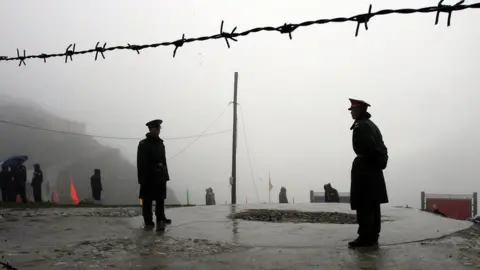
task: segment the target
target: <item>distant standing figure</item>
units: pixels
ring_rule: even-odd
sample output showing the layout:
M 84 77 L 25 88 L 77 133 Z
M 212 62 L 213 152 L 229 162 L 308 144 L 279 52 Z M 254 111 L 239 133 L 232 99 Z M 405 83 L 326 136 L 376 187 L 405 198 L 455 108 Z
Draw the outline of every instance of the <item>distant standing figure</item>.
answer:
M 101 200 L 101 192 L 103 191 L 101 177 L 101 173 L 100 169 L 94 169 L 94 173 L 91 177 L 91 182 L 92 196 L 94 200 L 99 201 Z
M 381 229 L 381 204 L 388 203 L 388 198 L 383 171 L 386 168 L 388 160 L 388 152 L 379 129 L 370 119 L 371 115 L 366 111 L 370 105 L 364 101 L 358 100 L 350 99 L 351 105 L 349 109 L 354 122 L 350 129 L 353 131 L 352 139 L 353 149 L 356 155 L 352 165 L 351 174 L 351 183 L 350 202 L 352 210 L 356 210 L 357 214 L 357 221 L 359 225 L 357 239 L 349 243 L 350 248 L 378 245 L 378 240 Z
M 161 129 L 162 120 L 157 119 L 149 122 L 146 125 L 150 132 L 146 134 L 146 138 L 139 142 L 137 153 L 137 162 L 138 182 L 140 185 L 140 191 L 139 198 L 142 199 L 142 212 L 145 224 L 145 228 L 154 228 L 152 208 L 153 201 L 156 201 L 155 213 L 156 217 L 158 231 L 163 231 L 165 228 L 165 224 L 170 224 L 171 220 L 166 218 L 164 205 L 167 194 L 167 182 L 170 180 L 168 170 L 165 147 L 163 140 L 159 137 Z
M 338 203 L 340 202 L 340 198 L 338 192 L 335 188 L 332 187 L 330 183 L 324 185 L 325 197 L 325 202 L 329 202 Z
M 12 176 L 8 166 L 3 164 L 0 173 L 0 187 L 2 195 L 2 201 L 5 202 L 9 202 L 11 201 L 12 187 Z
M 23 203 L 27 203 L 28 201 L 26 195 L 26 186 L 27 176 L 26 167 L 22 164 L 12 167 L 13 179 L 14 191 L 13 196 L 13 200 L 15 201 L 17 197 L 17 195 L 19 195 Z
M 212 188 L 211 187 L 207 189 L 206 190 L 206 205 L 216 205 L 215 196 L 215 195 Z
M 288 200 L 287 196 L 286 189 L 285 187 L 281 187 L 279 195 L 279 203 L 284 204 L 288 204 Z
M 32 180 L 31 185 L 33 189 L 33 194 L 35 203 L 36 202 L 42 202 L 42 189 L 43 177 L 43 173 L 41 169 L 39 164 L 35 164 L 34 167 L 34 171 Z

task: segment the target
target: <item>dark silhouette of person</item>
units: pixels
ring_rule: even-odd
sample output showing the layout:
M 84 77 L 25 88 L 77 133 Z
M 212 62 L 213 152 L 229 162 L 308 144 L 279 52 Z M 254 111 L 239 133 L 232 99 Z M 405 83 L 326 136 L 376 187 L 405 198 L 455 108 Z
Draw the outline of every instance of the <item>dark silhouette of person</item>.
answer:
M 43 172 L 41 169 L 39 164 L 34 164 L 34 171 L 32 180 L 31 185 L 33 189 L 33 194 L 35 203 L 36 202 L 42 202 L 42 190 L 43 176 Z
M 5 164 L 2 164 L 2 167 L 0 173 L 0 187 L 2 195 L 2 201 L 5 202 L 11 202 L 12 200 L 12 187 L 13 189 L 12 175 L 9 166 Z
M 281 187 L 279 195 L 279 203 L 284 204 L 288 204 L 287 191 L 285 187 Z
M 163 140 L 159 137 L 161 129 L 162 120 L 157 119 L 151 121 L 146 124 L 149 130 L 144 139 L 138 144 L 137 159 L 138 182 L 140 185 L 140 191 L 139 198 L 142 199 L 142 211 L 146 229 L 155 227 L 153 220 L 152 205 L 154 200 L 156 203 L 155 212 L 157 224 L 157 230 L 161 231 L 165 229 L 165 224 L 170 224 L 171 220 L 166 218 L 165 213 L 164 204 L 167 194 L 167 182 L 170 180 L 168 170 L 165 147 Z
M 338 203 L 340 202 L 340 199 L 338 191 L 334 188 L 332 187 L 330 183 L 324 185 L 325 197 L 325 202 L 329 202 Z
M 22 164 L 18 164 L 20 165 L 14 166 L 12 168 L 13 176 L 14 194 L 13 198 L 15 201 L 18 195 L 19 195 L 23 203 L 27 203 L 28 201 L 26 195 L 26 186 L 27 176 L 26 167 Z
M 91 184 L 92 196 L 94 200 L 100 201 L 101 199 L 101 194 L 103 190 L 101 178 L 101 173 L 100 169 L 94 169 L 94 173 L 91 177 Z
M 352 138 L 353 149 L 356 155 L 352 165 L 351 174 L 351 184 L 350 201 L 351 209 L 357 211 L 357 221 L 359 225 L 357 239 L 349 243 L 349 247 L 353 248 L 367 246 L 374 246 L 378 245 L 378 240 L 381 229 L 381 204 L 388 203 L 388 198 L 383 171 L 386 168 L 388 160 L 388 152 L 383 140 L 383 137 L 378 127 L 370 120 L 371 116 L 367 111 L 369 104 L 360 100 L 350 99 L 351 105 L 349 109 L 354 122 L 350 129 L 353 131 Z
M 206 190 L 206 205 L 216 205 L 215 196 L 215 195 L 212 188 L 211 187 L 207 189 Z

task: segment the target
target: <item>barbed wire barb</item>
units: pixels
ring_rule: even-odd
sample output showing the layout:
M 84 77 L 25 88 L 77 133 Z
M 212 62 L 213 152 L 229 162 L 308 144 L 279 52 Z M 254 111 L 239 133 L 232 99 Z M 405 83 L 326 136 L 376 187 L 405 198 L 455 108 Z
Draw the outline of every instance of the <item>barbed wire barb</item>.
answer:
M 71 51 L 70 49 L 72 46 L 72 44 L 69 45 L 66 50 L 64 56 L 65 54 L 65 63 L 67 63 L 68 59 L 68 57 L 70 57 L 70 61 L 74 61 L 73 60 L 72 56 L 75 54 L 75 48 L 76 44 L 74 42 L 73 47 L 73 48 Z
M 26 61 L 25 63 L 26 56 L 26 52 L 27 51 L 23 50 L 23 56 L 20 56 L 20 52 L 18 48 L 17 49 L 17 55 L 19 62 L 19 66 L 21 66 L 23 62 L 24 66 L 26 66 Z
M 104 43 L 103 47 L 100 47 L 98 46 L 100 42 L 97 42 L 96 46 L 95 47 L 96 54 L 95 55 L 95 61 L 97 61 L 98 54 L 99 52 L 104 60 L 105 58 L 104 53 L 106 49 L 105 50 L 107 43 Z
M 237 38 L 242 37 L 261 32 L 269 32 L 273 31 L 285 34 L 289 33 L 289 38 L 292 39 L 292 32 L 301 27 L 306 27 L 331 23 L 336 23 L 357 22 L 355 37 L 357 37 L 359 32 L 360 24 L 364 24 L 365 30 L 368 31 L 368 23 L 373 17 L 378 16 L 397 14 L 404 15 L 419 13 L 423 14 L 430 13 L 436 13 L 435 26 L 439 21 L 440 12 L 448 13 L 448 17 L 447 26 L 450 26 L 452 13 L 455 11 L 460 11 L 468 9 L 480 9 L 480 2 L 465 5 L 463 0 L 453 5 L 443 5 L 443 0 L 441 0 L 437 5 L 424 7 L 415 9 L 411 8 L 393 9 L 386 9 L 373 12 L 370 4 L 368 13 L 360 14 L 350 17 L 339 17 L 327 19 L 321 19 L 306 21 L 299 23 L 285 23 L 280 26 L 273 26 L 257 27 L 240 32 L 236 32 L 237 26 L 229 33 L 223 31 L 224 20 L 221 22 L 220 31 L 212 35 L 202 36 L 185 39 L 185 34 L 183 34 L 181 39 L 173 41 L 167 41 L 150 44 L 136 45 L 118 46 L 106 47 L 106 43 L 103 47 L 98 47 L 99 42 L 93 49 L 87 49 L 79 51 L 75 51 L 75 43 L 68 46 L 64 53 L 50 54 L 26 55 L 26 53 L 22 56 L 18 53 L 16 57 L 0 57 L 0 62 L 5 61 L 20 61 L 19 65 L 24 64 L 26 59 L 35 58 L 43 59 L 46 63 L 46 59 L 52 57 L 61 57 L 65 56 L 65 64 L 70 56 L 70 62 L 73 55 L 82 54 L 96 53 L 96 59 L 99 52 L 105 60 L 104 54 L 106 51 L 121 50 L 129 50 L 136 51 L 139 55 L 141 49 L 174 46 L 173 57 L 175 57 L 178 49 L 186 43 L 190 43 L 221 39 L 225 40 L 228 48 L 230 48 L 230 40 L 237 41 Z
M 278 31 L 282 34 L 287 34 L 288 32 L 290 40 L 292 40 L 292 32 L 299 26 L 293 26 L 295 25 L 285 23 L 283 26 L 279 27 L 278 26 Z
M 220 36 L 224 38 L 226 42 L 228 48 L 230 48 L 229 39 L 235 41 L 233 42 L 237 42 L 238 40 L 234 38 L 235 32 L 237 28 L 235 25 L 234 29 L 229 33 L 223 31 L 223 29 L 224 22 L 222 19 L 221 23 L 220 32 Z
M 41 54 L 41 56 L 40 54 L 41 58 L 43 58 L 45 64 L 46 62 L 47 55 L 45 54 Z
M 459 9 L 465 1 L 463 0 L 460 1 L 454 5 L 453 6 L 449 5 L 442 5 L 444 1 L 445 0 L 440 0 L 438 5 L 438 9 L 436 15 L 435 25 L 437 25 L 439 21 L 439 18 L 440 12 L 444 12 L 448 13 L 447 26 L 448 28 L 451 24 L 451 20 L 452 12 L 458 10 L 462 10 L 460 9 Z
M 133 50 L 137 52 L 137 54 L 140 54 L 140 49 L 139 47 L 141 46 L 135 45 L 130 45 L 128 42 L 127 44 L 129 49 Z
M 176 54 L 178 48 L 183 46 L 186 40 L 185 39 L 185 34 L 183 34 L 182 37 L 183 38 L 174 42 L 173 43 L 173 44 L 175 47 L 173 54 L 173 58 L 175 58 Z
M 368 22 L 373 16 L 371 12 L 372 10 L 372 4 L 369 5 L 369 10 L 367 14 L 363 14 L 356 16 L 357 25 L 355 35 L 356 38 L 358 36 L 360 24 L 362 24 L 363 23 L 365 27 L 365 30 L 368 31 Z

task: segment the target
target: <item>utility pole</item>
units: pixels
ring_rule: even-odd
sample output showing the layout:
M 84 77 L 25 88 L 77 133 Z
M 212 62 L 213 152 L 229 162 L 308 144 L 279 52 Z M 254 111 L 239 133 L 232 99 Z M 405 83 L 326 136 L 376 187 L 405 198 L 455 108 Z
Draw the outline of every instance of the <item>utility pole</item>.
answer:
M 236 204 L 236 160 L 237 138 L 237 101 L 238 79 L 238 72 L 234 72 L 234 91 L 233 112 L 233 130 L 232 151 L 232 165 L 231 182 L 232 186 L 231 191 L 231 204 Z

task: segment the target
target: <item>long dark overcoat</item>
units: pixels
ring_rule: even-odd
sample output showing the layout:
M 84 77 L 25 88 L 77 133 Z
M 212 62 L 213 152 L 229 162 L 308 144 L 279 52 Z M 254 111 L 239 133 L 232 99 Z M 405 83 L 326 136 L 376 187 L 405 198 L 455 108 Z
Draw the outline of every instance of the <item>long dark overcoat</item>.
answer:
M 140 185 L 140 191 L 139 198 L 145 200 L 154 200 L 165 199 L 167 191 L 166 188 L 166 182 L 170 180 L 168 171 L 165 148 L 163 140 L 156 136 L 149 134 L 147 134 L 145 139 L 141 140 L 138 146 L 137 157 L 137 162 L 138 182 Z
M 388 151 L 383 141 L 383 137 L 379 129 L 370 119 L 371 115 L 366 112 L 363 116 L 355 121 L 351 128 L 353 131 L 352 139 L 353 149 L 356 155 L 352 165 L 351 176 L 351 180 L 350 201 L 352 210 L 356 210 L 361 207 L 369 207 L 374 204 L 381 204 L 388 203 L 388 198 L 383 171 L 386 167 L 388 159 Z

